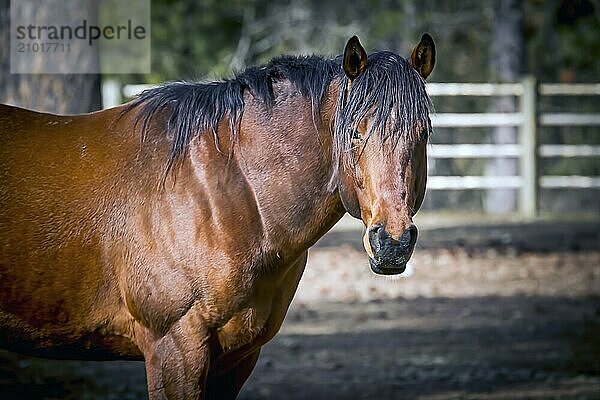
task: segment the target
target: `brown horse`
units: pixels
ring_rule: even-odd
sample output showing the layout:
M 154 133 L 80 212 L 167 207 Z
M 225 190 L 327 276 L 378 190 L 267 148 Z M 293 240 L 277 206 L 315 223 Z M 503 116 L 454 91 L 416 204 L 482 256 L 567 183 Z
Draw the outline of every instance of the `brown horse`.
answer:
M 424 34 L 408 61 L 391 52 L 366 53 L 355 36 L 348 41 L 343 56 L 330 60 L 317 57 L 279 57 L 263 67 L 250 68 L 229 81 L 206 83 L 173 82 L 145 92 L 127 105 L 86 115 L 62 116 L 40 113 L 9 106 L 0 106 L 0 347 L 34 355 L 55 358 L 145 360 L 150 399 L 235 398 L 256 363 L 261 346 L 277 333 L 304 269 L 309 248 L 347 212 L 363 221 L 367 228 L 363 239 L 372 270 L 379 274 L 401 274 L 412 253 L 418 233 L 411 220 L 421 204 L 426 186 L 426 147 L 431 127 L 429 118 L 430 102 L 423 82 L 434 66 L 435 50 L 431 37 Z

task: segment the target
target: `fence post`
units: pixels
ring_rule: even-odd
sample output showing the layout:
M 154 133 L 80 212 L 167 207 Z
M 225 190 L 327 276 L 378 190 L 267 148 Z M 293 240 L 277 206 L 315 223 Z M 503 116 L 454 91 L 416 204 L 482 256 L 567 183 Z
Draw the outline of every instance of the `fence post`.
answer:
M 117 80 L 111 79 L 102 82 L 102 87 L 101 91 L 102 97 L 102 105 L 104 109 L 114 107 L 121 104 L 122 100 L 121 93 L 121 85 Z
M 523 117 L 523 121 L 520 127 L 520 141 L 522 152 L 520 159 L 520 164 L 522 183 L 520 194 L 520 212 L 523 217 L 529 219 L 537 217 L 538 208 L 538 185 L 537 162 L 538 153 L 537 142 L 537 83 L 535 77 L 531 76 L 526 76 L 522 81 L 523 92 L 521 96 L 520 109 Z

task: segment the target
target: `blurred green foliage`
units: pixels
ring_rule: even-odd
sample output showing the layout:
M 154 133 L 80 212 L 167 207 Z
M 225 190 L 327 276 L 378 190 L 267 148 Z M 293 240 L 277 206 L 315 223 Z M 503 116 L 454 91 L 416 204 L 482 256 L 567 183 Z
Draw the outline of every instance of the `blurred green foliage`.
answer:
M 200 79 L 227 76 L 249 65 L 263 63 L 280 54 L 317 54 L 336 55 L 342 52 L 346 38 L 357 33 L 367 49 L 390 49 L 406 56 L 423 32 L 429 31 L 435 39 L 438 49 L 438 60 L 432 81 L 485 81 L 489 79 L 489 52 L 493 23 L 492 2 L 440 0 L 359 0 L 349 3 L 332 0 L 152 0 L 152 73 L 148 76 L 138 76 L 134 80 L 154 82 L 176 79 Z M 524 16 L 523 38 L 526 48 L 525 72 L 534 73 L 541 81 L 595 81 L 600 74 L 600 10 L 593 9 L 585 15 L 561 21 L 565 0 L 523 0 Z
M 588 16 L 577 21 L 573 26 L 559 28 L 559 53 L 563 56 L 564 67 L 577 71 L 581 80 L 581 75 L 588 79 L 598 80 L 600 76 L 600 22 L 596 16 Z

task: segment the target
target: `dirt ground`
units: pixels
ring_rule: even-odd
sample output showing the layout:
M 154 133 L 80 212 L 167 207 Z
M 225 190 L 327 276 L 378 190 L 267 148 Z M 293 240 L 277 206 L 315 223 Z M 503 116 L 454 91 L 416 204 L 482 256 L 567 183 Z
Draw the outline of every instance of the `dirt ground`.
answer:
M 600 399 L 600 224 L 589 223 L 576 225 L 538 224 L 424 230 L 409 269 L 404 276 L 384 279 L 371 273 L 360 244 L 360 231 L 331 232 L 310 251 L 309 264 L 281 331 L 263 350 L 256 368 L 240 395 L 241 400 L 279 399 Z M 0 399 L 146 399 L 143 364 L 136 362 L 87 362 L 42 360 L 0 351 Z

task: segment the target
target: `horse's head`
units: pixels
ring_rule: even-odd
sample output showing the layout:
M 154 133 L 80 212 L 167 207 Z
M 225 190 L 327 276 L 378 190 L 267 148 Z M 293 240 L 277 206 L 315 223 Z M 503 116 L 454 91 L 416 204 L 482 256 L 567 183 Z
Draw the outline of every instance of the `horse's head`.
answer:
M 412 254 L 417 238 L 417 229 L 411 220 L 420 207 L 425 193 L 427 169 L 426 148 L 431 126 L 429 115 L 431 104 L 425 90 L 424 80 L 432 71 L 435 61 L 435 46 L 431 37 L 425 33 L 408 61 L 395 54 L 388 52 L 375 53 L 368 56 L 356 37 L 351 38 L 346 45 L 342 63 L 345 75 L 340 81 L 335 129 L 334 151 L 340 163 L 338 174 L 339 180 L 338 189 L 345 208 L 351 215 L 362 220 L 367 227 L 363 241 L 373 272 L 380 274 L 398 274 L 403 272 Z

